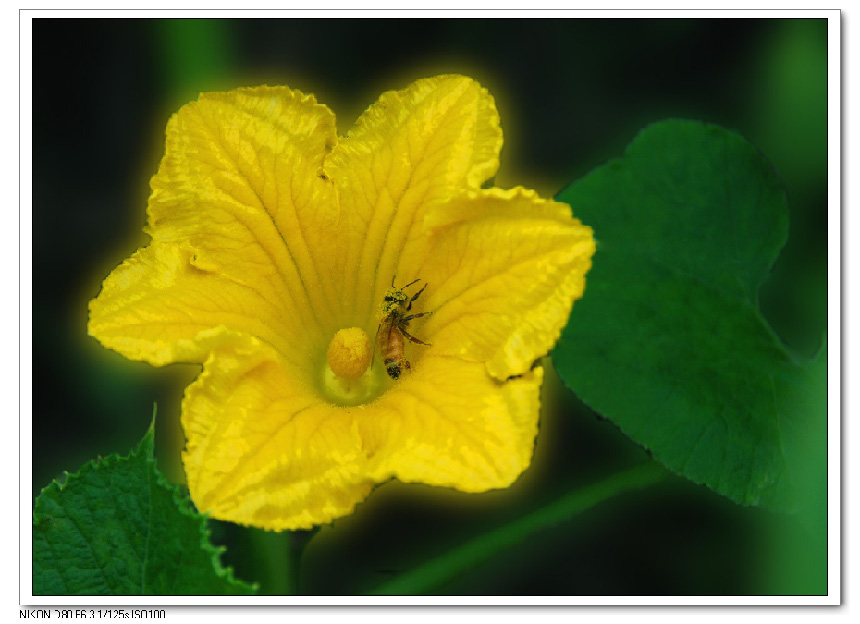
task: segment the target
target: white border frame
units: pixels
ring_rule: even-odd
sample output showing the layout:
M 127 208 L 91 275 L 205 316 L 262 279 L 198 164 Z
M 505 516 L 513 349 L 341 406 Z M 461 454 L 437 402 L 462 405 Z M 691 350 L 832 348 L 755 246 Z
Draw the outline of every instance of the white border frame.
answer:
M 151 608 L 157 606 L 201 605 L 193 611 L 209 618 L 234 617 L 238 614 L 213 610 L 214 605 L 312 605 L 337 606 L 382 605 L 609 605 L 613 606 L 678 605 L 831 605 L 841 604 L 842 563 L 841 502 L 842 493 L 840 431 L 842 338 L 841 329 L 841 260 L 842 112 L 841 101 L 842 49 L 840 12 L 836 10 L 622 10 L 539 10 L 538 17 L 581 18 L 645 17 L 746 18 L 828 18 L 828 466 L 828 596 L 716 596 L 712 597 L 632 596 L 492 596 L 382 596 L 271 596 L 238 597 L 204 596 L 106 597 L 102 596 L 52 597 L 32 596 L 32 331 L 32 19 L 40 17 L 90 18 L 97 17 L 150 18 L 166 15 L 170 17 L 285 17 L 283 10 L 117 10 L 20 10 L 19 14 L 20 90 L 19 196 L 20 200 L 20 342 L 19 487 L 20 535 L 19 604 L 37 608 L 91 605 Z M 490 16 L 485 9 L 381 10 L 372 17 L 524 17 L 523 10 L 494 10 Z M 290 17 L 368 17 L 366 10 L 344 9 L 333 12 L 318 9 L 288 11 Z M 333 10 L 343 3 L 321 2 L 317 3 Z M 183 616 L 183 610 L 169 609 L 168 617 Z M 6 436 L 7 447 L 12 437 Z

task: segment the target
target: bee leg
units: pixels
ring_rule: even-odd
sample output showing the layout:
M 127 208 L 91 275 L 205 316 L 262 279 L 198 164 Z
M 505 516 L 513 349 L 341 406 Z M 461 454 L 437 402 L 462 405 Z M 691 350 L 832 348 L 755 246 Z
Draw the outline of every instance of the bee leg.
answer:
M 411 335 L 401 327 L 399 329 L 402 334 L 409 340 L 414 343 L 423 345 L 427 346 L 431 346 L 431 344 L 422 341 L 418 339 Z
M 425 284 L 410 300 L 408 304 L 406 309 L 407 311 L 411 310 L 412 304 L 422 293 L 426 288 L 427 287 L 427 283 L 425 283 Z M 419 280 L 414 280 L 417 281 Z M 414 283 L 416 282 L 411 282 Z
M 433 311 L 429 311 L 425 312 L 419 313 L 412 315 L 406 316 L 401 319 L 401 323 L 405 324 L 407 322 L 420 317 L 431 314 L 432 312 Z

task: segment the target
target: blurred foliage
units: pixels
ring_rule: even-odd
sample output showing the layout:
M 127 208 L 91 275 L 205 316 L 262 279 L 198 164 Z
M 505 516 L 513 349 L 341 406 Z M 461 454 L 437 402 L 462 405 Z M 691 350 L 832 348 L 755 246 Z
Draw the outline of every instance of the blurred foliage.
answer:
M 494 530 L 488 530 L 474 539 L 420 565 L 416 568 L 374 589 L 371 593 L 379 595 L 420 595 L 430 593 L 455 578 L 469 574 L 475 567 L 516 545 L 530 539 L 534 533 L 565 522 L 617 495 L 658 483 L 667 476 L 666 470 L 656 462 L 644 462 L 634 468 L 616 473 L 601 482 L 573 491 L 545 506 Z
M 182 479 L 177 460 L 183 441 L 178 423 L 181 392 L 200 367 L 175 365 L 161 371 L 105 351 L 86 335 L 86 305 L 110 270 L 141 243 L 149 180 L 160 160 L 167 117 L 199 91 L 267 83 L 284 84 L 315 94 L 337 113 L 341 132 L 380 93 L 426 75 L 451 71 L 476 77 L 496 98 L 506 139 L 497 186 L 532 186 L 548 197 L 621 151 L 640 128 L 664 118 L 695 118 L 737 130 L 771 158 L 786 184 L 790 214 L 790 239 L 761 295 L 762 312 L 787 344 L 809 356 L 817 351 L 826 317 L 826 22 L 822 20 L 579 19 L 403 19 L 355 19 L 175 20 L 35 19 L 33 29 L 33 309 L 33 494 L 66 469 L 134 444 L 149 422 L 153 401 L 159 404 L 156 447 L 161 468 L 174 480 Z M 438 589 L 443 594 L 744 594 L 785 590 L 774 571 L 786 562 L 773 533 L 777 523 L 788 533 L 805 530 L 802 525 L 735 504 L 691 483 L 673 482 L 610 501 L 576 520 L 542 532 Z M 304 553 L 301 591 L 314 594 L 366 592 L 445 550 L 548 503 L 571 490 L 644 459 L 645 453 L 548 376 L 534 465 L 508 490 L 476 496 L 418 485 L 384 484 L 352 515 L 320 529 Z M 213 541 L 230 547 L 224 558 L 241 578 L 260 581 L 262 591 L 273 591 L 286 573 L 271 552 L 285 537 L 212 521 Z

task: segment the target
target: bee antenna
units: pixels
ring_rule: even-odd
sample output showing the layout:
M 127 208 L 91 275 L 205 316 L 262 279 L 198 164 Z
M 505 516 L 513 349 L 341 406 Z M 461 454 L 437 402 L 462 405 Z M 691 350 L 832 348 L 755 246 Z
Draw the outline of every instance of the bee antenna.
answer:
M 402 290 L 414 284 L 419 281 L 420 281 L 420 278 L 419 278 L 417 279 L 416 279 L 402 287 L 401 290 Z
M 395 286 L 394 285 L 394 283 L 396 276 L 396 275 L 393 275 L 392 278 L 391 283 L 391 287 Z

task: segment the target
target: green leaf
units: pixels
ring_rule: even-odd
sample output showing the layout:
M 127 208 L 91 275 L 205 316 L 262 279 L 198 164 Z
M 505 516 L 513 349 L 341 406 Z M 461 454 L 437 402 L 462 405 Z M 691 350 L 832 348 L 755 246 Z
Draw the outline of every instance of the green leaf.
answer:
M 53 482 L 42 491 L 35 503 L 33 531 L 33 595 L 209 595 L 254 593 L 254 587 L 234 579 L 231 570 L 222 568 L 219 549 L 211 545 L 206 521 L 157 470 L 153 459 L 154 433 L 151 427 L 138 446 L 128 457 L 111 456 L 88 463 L 76 474 L 67 476 L 64 484 Z
M 826 409 L 811 364 L 797 362 L 770 328 L 758 308 L 757 293 L 786 239 L 788 222 L 786 202 L 780 181 L 770 165 L 749 143 L 733 132 L 699 122 L 667 121 L 648 126 L 629 146 L 623 158 L 599 168 L 558 194 L 583 222 L 593 227 L 598 245 L 583 300 L 577 303 L 552 357 L 562 380 L 591 407 L 617 424 L 628 436 L 652 451 L 654 457 L 681 475 L 708 486 L 739 503 L 785 510 L 796 508 L 807 489 L 801 471 L 808 467 L 822 438 L 811 434 L 826 426 Z

